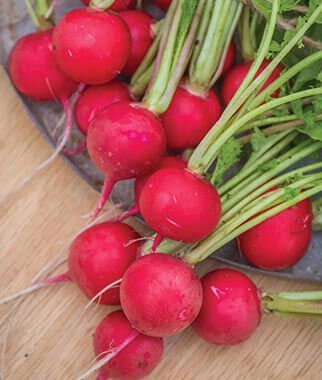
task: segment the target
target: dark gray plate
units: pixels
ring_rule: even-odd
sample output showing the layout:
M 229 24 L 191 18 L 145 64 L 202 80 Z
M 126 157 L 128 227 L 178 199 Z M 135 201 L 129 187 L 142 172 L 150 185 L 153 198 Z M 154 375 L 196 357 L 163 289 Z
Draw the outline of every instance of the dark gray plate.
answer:
M 318 281 L 322 281 L 322 255 L 319 250 L 322 246 L 322 233 L 315 233 L 308 254 L 296 265 L 288 270 L 277 272 L 273 272 L 261 271 L 247 264 L 239 254 L 236 246 L 234 242 L 230 243 L 213 255 L 215 257 L 226 263 L 232 264 L 238 267 L 289 278 L 311 280 Z M 23 0 L 0 0 L 0 52 L 1 64 L 6 68 L 7 58 L 11 48 L 16 39 L 25 34 L 34 30 L 33 26 L 29 20 L 25 10 Z M 51 146 L 54 146 L 61 131 L 63 123 L 59 122 L 62 117 L 62 110 L 60 104 L 33 102 L 23 97 L 18 95 L 26 111 L 32 120 L 35 126 L 45 138 Z M 62 156 L 65 162 L 92 187 L 99 191 L 102 184 L 103 177 L 92 164 L 85 154 L 74 157 Z M 122 203 L 126 208 L 133 203 L 133 195 L 131 181 L 125 181 L 117 185 L 113 193 L 113 200 Z M 80 0 L 69 0 L 67 1 L 61 0 L 62 5 L 58 9 L 58 15 L 65 12 L 70 9 L 80 6 Z M 76 145 L 83 138 L 74 128 L 70 146 Z

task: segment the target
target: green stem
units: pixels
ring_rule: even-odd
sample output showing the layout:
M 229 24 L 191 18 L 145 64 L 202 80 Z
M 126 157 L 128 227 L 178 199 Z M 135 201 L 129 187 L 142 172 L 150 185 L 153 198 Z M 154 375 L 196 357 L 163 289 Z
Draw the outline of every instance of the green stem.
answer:
M 251 17 L 251 10 L 249 6 L 245 6 L 241 18 L 238 25 L 238 35 L 241 47 L 242 55 L 243 59 L 247 61 L 253 59 L 255 53 L 254 49 L 254 45 L 252 41 L 253 37 L 251 33 L 250 23 Z
M 257 56 L 253 64 L 250 68 L 243 82 L 226 108 L 218 122 L 215 125 L 204 138 L 195 150 L 189 161 L 188 166 L 190 169 L 200 174 L 204 173 L 208 168 L 203 167 L 202 160 L 205 153 L 214 140 L 215 140 L 227 126 L 226 125 L 234 114 L 246 100 L 240 101 L 241 96 L 253 80 L 269 49 L 270 44 L 275 28 L 280 1 L 278 0 L 273 0 L 272 9 L 269 22 L 267 23 L 260 46 L 258 50 Z
M 277 160 L 277 165 L 273 168 L 262 174 L 260 170 L 256 170 L 253 175 L 252 180 L 249 180 L 249 176 L 239 187 L 237 190 L 237 186 L 228 194 L 228 198 L 224 200 L 223 208 L 223 212 L 225 212 L 235 205 L 251 192 L 256 190 L 260 186 L 281 172 L 297 162 L 322 148 L 322 142 L 315 142 L 313 145 L 309 139 L 307 140 L 280 156 Z
M 236 111 L 240 108 L 251 95 L 258 91 L 266 81 L 273 71 L 282 60 L 292 49 L 301 38 L 314 23 L 322 11 L 322 3 L 311 15 L 306 22 L 289 42 L 258 77 L 250 84 L 247 76 L 220 119 L 201 142 L 190 159 L 189 164 L 189 168 L 199 173 L 202 173 L 208 169 L 212 162 L 210 158 L 204 160 L 204 156 L 207 155 L 207 150 L 212 148 L 212 144 L 222 132 L 227 128 L 227 124 Z M 272 23 L 276 21 L 279 2 L 273 1 L 271 16 L 268 24 L 265 30 L 255 63 L 250 68 L 249 73 L 251 73 L 256 65 L 255 64 L 257 61 L 262 62 L 264 58 L 262 54 L 266 55 L 272 38 Z M 258 68 L 257 66 L 255 73 L 256 73 Z M 201 162 L 206 161 L 206 163 Z
M 212 80 L 220 64 L 223 57 L 227 51 L 234 31 L 236 26 L 236 15 L 238 19 L 242 6 L 237 0 L 208 0 L 204 11 L 200 29 L 197 36 L 197 40 L 199 43 L 194 50 L 191 61 L 187 86 L 192 92 L 202 94 L 208 91 L 213 84 Z M 205 25 L 207 21 L 208 23 L 205 31 Z
M 37 14 L 36 14 L 35 10 L 32 5 L 30 0 L 24 0 L 26 8 L 30 18 L 37 29 L 40 28 L 40 25 Z
M 157 113 L 163 113 L 167 108 L 186 68 L 191 54 L 200 18 L 206 0 L 196 1 L 198 0 L 174 0 L 171 5 L 167 13 L 165 20 L 165 33 L 163 33 L 151 81 L 143 101 L 144 106 Z
M 262 293 L 262 306 L 265 312 L 280 316 L 295 317 L 304 317 L 312 319 L 322 319 L 322 291 L 314 291 L 310 292 L 301 292 L 287 293 L 283 292 L 277 293 Z
M 262 105 L 250 112 L 240 118 L 222 133 L 210 146 L 208 151 L 204 153 L 203 157 L 200 162 L 200 164 L 203 168 L 203 172 L 206 172 L 217 157 L 223 144 L 236 133 L 240 130 L 239 129 L 250 121 L 269 110 L 273 109 L 282 105 L 304 97 L 310 96 L 321 95 L 322 93 L 322 87 L 318 87 L 320 88 L 316 88 L 302 91 L 272 100 L 269 102 Z M 189 164 L 192 159 L 191 157 Z
M 130 86 L 131 93 L 137 98 L 141 97 L 146 89 L 151 78 L 152 74 L 154 68 L 155 60 L 159 47 L 163 29 L 161 28 L 158 33 L 155 37 L 153 42 L 143 60 L 139 66 L 136 70 L 131 79 Z
M 227 243 L 246 231 L 269 218 L 288 208 L 293 206 L 297 203 L 322 191 L 322 180 L 309 189 L 305 190 L 295 197 L 287 201 L 280 203 L 276 206 L 262 213 L 262 206 L 257 205 L 252 211 L 252 213 L 248 212 L 249 218 L 261 212 L 257 217 L 254 217 L 231 232 L 225 235 L 225 237 L 219 241 L 217 241 L 217 230 L 199 244 L 197 248 L 193 249 L 190 253 L 186 254 L 185 258 L 189 263 L 193 265 L 203 260 Z M 269 197 L 262 202 L 269 205 Z
M 90 6 L 91 8 L 105 10 L 109 8 L 115 1 L 116 0 L 91 0 L 90 2 Z
M 314 215 L 313 222 L 313 229 L 317 231 L 321 231 L 322 229 L 322 197 L 319 198 L 313 201 L 313 217 Z

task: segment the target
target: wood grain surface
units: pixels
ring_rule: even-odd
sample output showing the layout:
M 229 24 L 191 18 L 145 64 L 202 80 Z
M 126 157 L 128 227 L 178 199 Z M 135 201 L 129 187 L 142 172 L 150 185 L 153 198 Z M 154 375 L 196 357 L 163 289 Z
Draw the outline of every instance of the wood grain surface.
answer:
M 79 178 L 59 158 L 25 187 L 0 205 L 0 297 L 25 288 L 40 269 L 48 263 L 66 256 L 66 245 L 71 238 L 86 222 L 86 217 L 97 200 L 97 194 Z M 322 380 L 322 324 L 310 321 L 283 319 L 265 315 L 256 333 L 249 341 L 234 347 L 211 346 L 197 338 L 191 329 L 178 336 L 166 340 L 166 350 L 162 363 L 148 379 L 155 380 L 297 380 Z M 14 311 L 7 347 L 2 363 L 2 380 L 72 380 L 89 365 L 93 358 L 91 336 L 99 320 L 109 312 L 110 308 L 93 306 L 89 311 L 81 313 L 87 301 L 73 284 L 65 283 L 34 293 Z M 20 105 L 14 92 L 2 73 L 0 80 L 1 97 L 0 104 L 0 199 L 4 197 L 21 179 L 50 154 L 50 149 L 31 123 Z M 251 277 L 260 288 L 275 290 L 295 290 L 318 289 L 318 284 L 285 281 L 251 273 Z M 200 274 L 219 265 L 211 259 L 199 268 Z M 10 310 L 10 305 L 0 306 L 0 323 Z M 1 328 L 1 349 L 8 323 Z M 65 267 L 64 263 L 55 273 L 62 272 Z

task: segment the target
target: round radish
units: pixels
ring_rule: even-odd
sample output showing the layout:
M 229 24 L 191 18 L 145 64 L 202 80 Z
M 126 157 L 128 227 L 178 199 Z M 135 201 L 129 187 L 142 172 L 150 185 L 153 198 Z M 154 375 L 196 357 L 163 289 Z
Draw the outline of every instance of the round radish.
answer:
M 137 203 L 139 203 L 140 196 L 143 188 L 148 179 L 156 172 L 161 169 L 168 168 L 175 168 L 182 169 L 186 168 L 187 164 L 187 162 L 181 158 L 180 157 L 172 156 L 164 156 L 161 160 L 158 166 L 153 170 L 144 176 L 143 176 L 136 178 L 134 186 L 135 188 L 135 198 Z
M 136 178 L 134 183 L 135 197 L 135 202 L 134 206 L 120 214 L 112 220 L 118 221 L 122 221 L 128 218 L 140 214 L 139 205 L 139 201 L 141 192 L 146 182 L 150 177 L 153 174 L 157 171 L 163 168 L 168 168 L 172 167 L 177 168 L 182 168 L 180 169 L 186 168 L 187 162 L 180 158 L 175 156 L 164 156 L 157 167 L 147 174 L 143 176 Z
M 94 216 L 97 216 L 106 201 L 113 186 L 116 182 L 120 180 L 133 178 L 144 175 L 157 166 L 164 154 L 166 144 L 164 131 L 158 117 L 152 112 L 136 103 L 124 102 L 119 102 L 111 105 L 101 111 L 89 126 L 87 137 L 87 144 L 90 157 L 97 167 L 100 168 L 107 178 L 106 183 L 103 189 L 101 199 L 97 208 Z
M 116 12 L 125 10 L 130 8 L 133 6 L 134 0 L 115 0 L 113 4 L 109 7 L 108 8 L 109 10 L 116 11 Z M 85 5 L 89 5 L 91 0 L 82 0 L 82 1 Z
M 120 290 L 121 304 L 125 314 L 133 327 L 142 333 L 152 336 L 168 336 L 173 335 L 182 331 L 189 326 L 199 312 L 202 300 L 202 291 L 200 281 L 191 267 L 181 260 L 177 258 L 158 253 L 144 256 L 134 262 L 128 269 L 123 277 Z
M 8 63 L 9 73 L 13 83 L 18 90 L 25 95 L 35 100 L 49 101 L 54 100 L 62 101 L 68 98 L 77 87 L 77 83 L 65 74 L 56 63 L 53 52 L 52 35 L 53 30 L 40 31 L 26 35 L 18 40 L 13 47 L 10 54 Z
M 189 171 L 175 168 L 160 169 L 148 179 L 141 193 L 139 205 L 142 216 L 151 229 L 163 236 L 176 240 L 186 242 L 196 242 L 203 239 L 211 233 L 216 227 L 219 221 L 221 214 L 221 204 L 219 196 L 216 190 L 209 182 Z
M 164 11 L 166 12 L 170 6 L 172 1 L 173 0 L 153 0 L 154 3 Z
M 232 67 L 226 74 L 223 81 L 221 89 L 222 98 L 225 105 L 229 105 L 228 104 L 242 83 L 248 72 L 253 62 L 251 61 L 247 61 L 238 64 Z M 261 91 L 266 88 L 279 77 L 283 69 L 283 65 L 278 65 L 274 70 L 271 75 L 264 84 L 261 89 Z M 255 78 L 259 76 L 270 63 L 268 60 L 264 60 L 255 76 Z M 276 92 L 270 95 L 273 97 L 278 97 L 280 91 L 276 91 Z
M 139 333 L 132 327 L 122 311 L 118 310 L 111 313 L 101 321 L 96 330 L 93 340 L 95 355 L 100 359 L 104 358 L 104 353 L 109 354 L 114 350 L 118 353 L 102 367 L 100 375 L 102 379 L 137 379 L 146 376 L 152 372 L 161 360 L 163 353 L 163 342 L 162 338 L 151 337 Z M 118 347 L 127 342 L 129 342 L 124 348 L 119 351 Z
M 85 135 L 87 134 L 87 130 L 91 122 L 98 113 L 106 107 L 116 102 L 125 101 L 131 101 L 131 97 L 128 89 L 125 83 L 117 80 L 114 80 L 106 84 L 93 86 L 89 86 L 80 96 L 75 106 L 75 116 L 76 122 L 81 132 Z
M 85 9 L 77 9 L 65 14 L 55 27 L 53 37 L 55 52 L 55 56 L 59 65 L 70 77 L 79 82 L 89 84 L 102 84 L 107 82 L 117 76 L 123 69 L 127 61 L 130 52 L 131 44 L 131 38 L 128 28 L 122 19 L 114 13 L 94 10 L 87 8 Z
M 201 280 L 203 292 L 203 299 L 201 309 L 197 317 L 192 324 L 193 328 L 200 337 L 213 344 L 227 345 L 231 345 L 239 343 L 249 338 L 255 331 L 260 322 L 261 316 L 261 303 L 259 293 L 254 283 L 244 274 L 235 270 L 229 269 L 219 269 L 205 275 Z
M 237 239 L 240 252 L 248 262 L 260 268 L 268 270 L 279 270 L 287 268 L 295 264 L 304 256 L 308 249 L 310 244 L 312 232 L 312 208 L 310 199 L 306 199 L 266 220 L 240 235 Z
M 150 47 L 153 41 L 153 35 L 152 28 L 153 18 L 147 13 L 143 11 L 135 10 L 129 10 L 118 13 L 119 15 L 127 25 L 129 28 L 131 36 L 131 41 L 132 41 L 130 54 L 127 62 L 122 72 L 125 76 L 131 76 L 135 71 L 140 64 Z
M 221 75 L 224 75 L 232 66 L 234 62 L 236 53 L 236 48 L 234 43 L 232 42 L 231 42 L 228 49 L 225 61 L 223 67 Z
M 128 225 L 121 223 L 113 223 L 105 222 L 94 226 L 81 233 L 73 242 L 70 248 L 68 263 L 68 273 L 71 279 L 90 300 L 106 287 L 116 281 L 121 279 L 129 265 L 136 259 L 141 244 L 137 240 L 140 236 Z M 119 288 L 115 287 L 106 291 L 97 300 L 98 303 L 103 304 L 114 305 L 119 304 Z
M 194 94 L 182 86 L 178 87 L 167 111 L 160 116 L 166 133 L 168 150 L 179 151 L 197 146 L 203 138 L 221 116 L 222 112 L 222 108 L 219 100 L 215 93 L 212 89 L 202 96 Z

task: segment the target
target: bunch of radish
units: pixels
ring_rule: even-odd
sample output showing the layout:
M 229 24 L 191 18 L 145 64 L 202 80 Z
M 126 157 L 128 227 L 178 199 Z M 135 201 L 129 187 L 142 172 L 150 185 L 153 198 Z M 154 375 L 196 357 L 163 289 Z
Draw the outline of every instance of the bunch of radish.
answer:
M 217 269 L 199 279 L 193 267 L 232 240 L 236 239 L 240 253 L 251 265 L 268 270 L 286 269 L 297 263 L 306 253 L 310 244 L 313 224 L 317 225 L 322 211 L 316 205 L 313 216 L 311 197 L 322 191 L 322 162 L 303 163 L 302 159 L 317 153 L 322 147 L 322 135 L 311 128 L 322 119 L 316 105 L 322 94 L 318 78 L 312 76 L 307 83 L 297 76 L 322 60 L 322 52 L 317 50 L 288 68 L 284 61 L 301 40 L 313 42 L 304 35 L 322 14 L 322 5 L 311 4 L 304 22 L 277 47 L 273 38 L 277 22 L 285 10 L 274 0 L 270 4 L 259 45 L 254 37 L 264 21 L 255 10 L 236 0 L 190 0 L 152 1 L 167 13 L 163 20 L 157 22 L 146 11 L 134 9 L 134 1 L 84 0 L 85 7 L 68 12 L 53 26 L 53 16 L 47 17 L 36 7 L 29 10 L 38 30 L 18 40 L 12 50 L 8 65 L 12 82 L 22 94 L 36 101 L 61 101 L 68 115 L 66 131 L 55 152 L 63 149 L 70 135 L 72 106 L 76 125 L 84 136 L 83 142 L 75 149 L 64 149 L 67 154 L 78 154 L 87 149 L 91 161 L 105 176 L 104 186 L 93 214 L 94 220 L 102 213 L 112 189 L 118 181 L 134 179 L 135 202 L 133 207 L 108 220 L 94 224 L 79 234 L 70 245 L 67 271 L 0 301 L 5 303 L 44 287 L 71 280 L 90 301 L 105 305 L 121 305 L 122 309 L 111 313 L 98 325 L 94 337 L 94 347 L 97 363 L 82 374 L 82 380 L 98 370 L 98 380 L 113 378 L 134 379 L 150 374 L 160 361 L 163 353 L 163 338 L 177 334 L 192 326 L 197 335 L 211 344 L 232 345 L 246 340 L 255 332 L 264 313 L 320 318 L 322 311 L 319 302 L 322 298 L 321 292 L 293 293 L 268 293 L 259 289 L 245 274 L 232 269 Z M 139 214 L 154 233 L 153 238 L 140 236 L 136 230 L 123 222 L 127 218 Z M 237 28 L 243 60 L 234 66 Z

